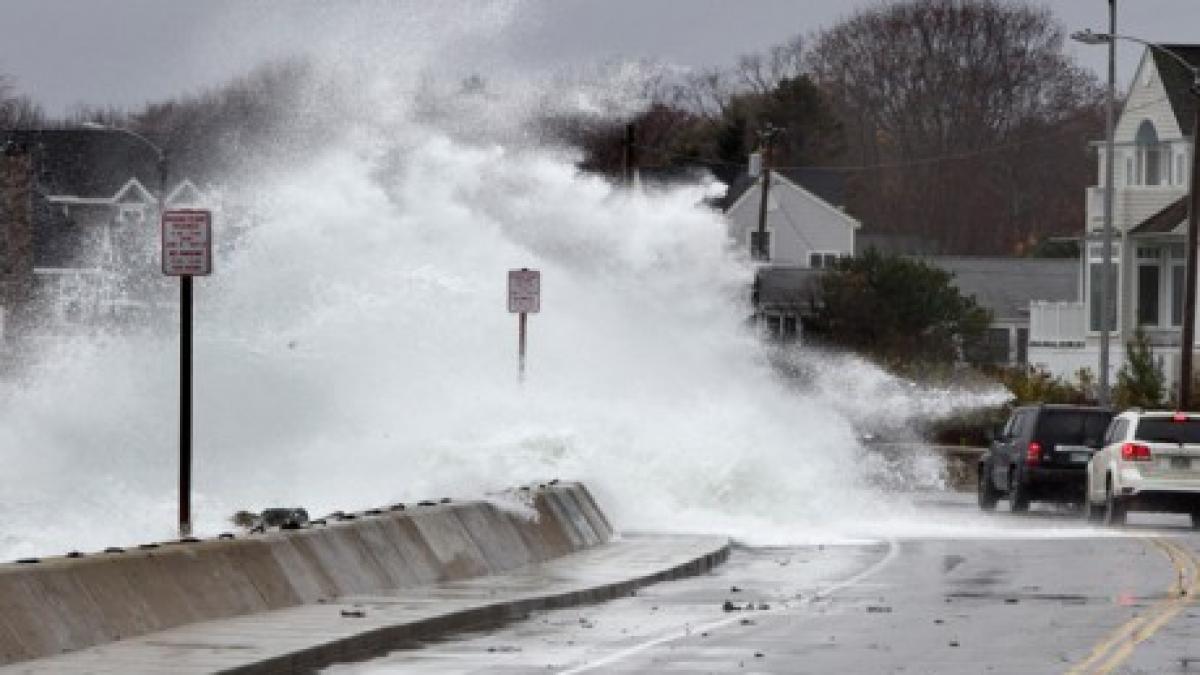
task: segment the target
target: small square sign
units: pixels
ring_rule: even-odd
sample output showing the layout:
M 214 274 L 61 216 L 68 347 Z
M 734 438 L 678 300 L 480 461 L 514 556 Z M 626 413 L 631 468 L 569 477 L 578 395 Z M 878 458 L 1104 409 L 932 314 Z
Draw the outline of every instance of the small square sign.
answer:
M 520 270 L 510 270 L 508 274 L 508 312 L 513 313 L 538 313 L 540 309 L 540 271 L 536 270 L 522 269 Z
M 212 264 L 212 243 L 211 212 L 207 210 L 192 209 L 166 210 L 162 216 L 162 267 L 164 275 L 177 276 L 205 276 L 211 274 Z

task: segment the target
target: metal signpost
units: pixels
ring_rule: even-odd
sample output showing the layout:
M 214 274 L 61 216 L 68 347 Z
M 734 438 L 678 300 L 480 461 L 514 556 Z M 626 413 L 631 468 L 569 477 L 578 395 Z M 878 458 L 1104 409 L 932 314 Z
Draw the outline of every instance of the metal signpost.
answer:
M 191 535 L 192 404 L 192 277 L 210 275 L 212 266 L 212 244 L 211 211 L 188 209 L 163 211 L 161 220 L 162 270 L 165 275 L 180 277 L 181 285 L 180 400 L 179 448 L 180 452 L 179 503 L 179 532 L 181 538 Z
M 525 370 L 526 336 L 527 314 L 540 312 L 540 271 L 523 268 L 519 270 L 510 270 L 508 274 L 508 311 L 519 315 L 518 355 L 519 381 L 523 383 Z

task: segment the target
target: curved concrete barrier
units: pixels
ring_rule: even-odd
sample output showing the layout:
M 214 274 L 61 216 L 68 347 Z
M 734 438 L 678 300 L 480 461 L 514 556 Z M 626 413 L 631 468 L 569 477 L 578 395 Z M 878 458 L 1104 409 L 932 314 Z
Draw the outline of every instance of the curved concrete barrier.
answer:
M 36 562 L 0 564 L 0 665 L 49 656 L 192 623 L 326 601 L 343 596 L 411 587 L 502 572 L 609 541 L 614 532 L 585 487 L 576 482 L 521 489 L 538 516 L 532 520 L 482 501 L 441 504 L 359 514 L 347 519 L 297 530 L 278 531 L 232 539 L 150 545 L 118 553 L 100 553 L 78 558 L 48 558 Z

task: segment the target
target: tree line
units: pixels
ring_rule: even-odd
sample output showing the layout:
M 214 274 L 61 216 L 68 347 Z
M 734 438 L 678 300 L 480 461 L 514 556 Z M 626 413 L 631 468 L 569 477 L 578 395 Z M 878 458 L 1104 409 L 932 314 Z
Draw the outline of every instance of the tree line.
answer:
M 1094 181 L 1095 162 L 1087 143 L 1103 136 L 1102 89 L 1094 74 L 1080 67 L 1064 52 L 1065 30 L 1047 8 L 1018 0 L 907 0 L 863 9 L 828 28 L 742 58 L 729 69 L 712 69 L 656 84 L 648 109 L 636 118 L 640 163 L 651 166 L 705 165 L 726 182 L 743 170 L 759 129 L 768 123 L 784 131 L 771 152 L 774 165 L 820 167 L 846 176 L 849 211 L 866 224 L 867 231 L 915 236 L 942 253 L 1011 255 L 1028 253 L 1049 236 L 1079 234 L 1083 220 L 1083 189 Z M 572 126 L 573 140 L 585 149 L 584 167 L 615 174 L 621 160 L 622 128 L 608 119 Z
M 299 158 L 315 139 L 324 138 L 329 133 L 316 118 L 290 114 L 294 110 L 305 109 L 300 100 L 308 90 L 303 84 L 313 71 L 310 61 L 298 58 L 266 63 L 227 83 L 189 96 L 149 104 L 136 111 L 81 105 L 58 117 L 50 116 L 28 96 L 18 94 L 9 79 L 0 74 L 0 129 L 70 129 L 88 123 L 127 128 L 142 134 L 167 152 L 173 175 L 202 179 L 219 177 L 226 181 L 236 180 L 263 163 Z
M 1021 0 L 903 0 L 862 9 L 828 28 L 743 57 L 730 67 L 652 78 L 646 84 L 646 106 L 633 120 L 553 114 L 536 121 L 540 135 L 582 148 L 581 169 L 617 175 L 621 168 L 625 122 L 636 123 L 639 164 L 654 167 L 703 166 L 728 183 L 741 174 L 767 122 L 782 130 L 772 145 L 774 166 L 816 167 L 846 176 L 848 208 L 870 232 L 916 237 L 936 252 L 968 254 L 1024 254 L 1051 235 L 1077 235 L 1083 220 L 1083 189 L 1094 181 L 1094 162 L 1087 143 L 1102 136 L 1101 86 L 1064 53 L 1064 29 L 1047 8 Z M 188 97 L 149 105 L 135 112 L 82 107 L 54 120 L 0 76 L 0 128 L 69 127 L 85 121 L 127 126 L 167 149 L 176 175 L 234 178 L 252 172 L 255 162 L 291 161 L 309 151 L 312 140 L 327 137 L 330 116 L 295 114 L 312 106 L 312 64 L 300 59 L 267 64 L 226 85 Z

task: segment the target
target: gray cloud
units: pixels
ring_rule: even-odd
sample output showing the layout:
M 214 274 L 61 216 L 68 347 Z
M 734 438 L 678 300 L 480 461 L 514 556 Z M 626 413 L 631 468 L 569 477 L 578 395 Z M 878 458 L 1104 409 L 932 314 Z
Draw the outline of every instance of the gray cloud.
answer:
M 362 52 L 363 43 L 379 43 L 379 58 L 404 58 L 406 53 L 435 54 L 447 34 L 456 36 L 454 47 L 440 53 L 464 71 L 497 68 L 546 68 L 618 58 L 652 58 L 688 66 L 730 65 L 739 54 L 756 51 L 798 34 L 806 34 L 836 22 L 854 9 L 877 5 L 879 0 L 564 0 L 421 2 L 283 0 L 186 2 L 179 0 L 5 0 L 0 23 L 0 70 L 14 77 L 20 90 L 59 113 L 78 103 L 129 107 L 219 84 L 262 61 L 315 49 L 335 51 L 342 45 Z M 1119 31 L 1156 41 L 1177 42 L 1199 41 L 1200 3 L 1195 0 L 1121 0 Z M 1054 0 L 1048 4 L 1069 30 L 1106 27 L 1107 0 Z M 1068 49 L 1085 65 L 1103 74 L 1105 49 L 1072 44 Z M 1128 81 L 1141 48 L 1124 44 L 1119 52 L 1120 82 Z M 504 26 L 493 34 L 484 30 L 489 21 Z

